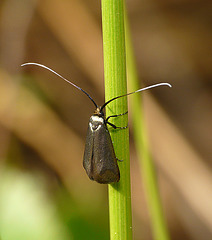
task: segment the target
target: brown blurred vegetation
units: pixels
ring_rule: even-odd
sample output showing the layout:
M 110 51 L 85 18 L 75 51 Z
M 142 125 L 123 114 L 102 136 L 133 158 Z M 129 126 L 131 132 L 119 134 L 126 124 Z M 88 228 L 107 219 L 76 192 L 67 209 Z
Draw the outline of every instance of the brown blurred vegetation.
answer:
M 87 91 L 101 105 L 104 101 L 103 63 L 101 28 L 101 10 L 100 1 L 67 0 L 63 1 L 56 0 L 28 1 L 5 0 L 0 2 L 0 123 L 0 160 L 1 167 L 8 165 L 30 172 L 39 171 L 47 178 L 51 189 L 57 189 L 64 185 L 80 208 L 89 211 L 84 215 L 96 222 L 97 215 L 107 227 L 107 207 L 106 187 L 89 181 L 82 166 L 83 151 L 88 119 L 93 110 L 93 106 L 83 94 L 47 71 L 36 67 L 19 67 L 23 62 L 37 62 L 49 66 Z M 159 82 L 170 82 L 174 88 L 163 91 L 159 88 L 143 94 L 145 110 L 152 151 L 156 164 L 163 203 L 172 239 L 212 239 L 212 137 L 212 96 L 211 91 L 212 67 L 212 2 L 204 0 L 158 1 L 144 1 L 132 0 L 127 2 L 127 6 L 138 69 L 142 85 L 148 85 Z M 150 223 L 142 183 L 131 137 L 132 189 L 133 223 L 135 239 L 151 239 Z

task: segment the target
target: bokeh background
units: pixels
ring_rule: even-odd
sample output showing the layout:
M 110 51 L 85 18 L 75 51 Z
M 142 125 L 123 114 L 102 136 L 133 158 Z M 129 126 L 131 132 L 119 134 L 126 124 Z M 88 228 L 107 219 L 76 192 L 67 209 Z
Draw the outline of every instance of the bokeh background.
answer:
M 23 62 L 37 62 L 49 66 L 90 93 L 100 106 L 104 101 L 103 57 L 101 27 L 101 2 L 94 0 L 45 0 L 41 1 L 31 0 L 1 0 L 0 5 L 0 178 L 0 239 L 52 239 L 109 239 L 107 192 L 107 186 L 98 184 L 89 180 L 82 166 L 83 152 L 88 120 L 93 111 L 93 105 L 86 96 L 46 70 L 31 66 L 20 68 Z M 145 117 L 148 128 L 150 145 L 156 166 L 160 190 L 171 239 L 198 240 L 212 239 L 212 86 L 212 2 L 205 0 L 150 0 L 146 1 L 132 0 L 127 2 L 127 8 L 141 86 L 167 81 L 173 85 L 173 89 L 159 88 L 143 93 Z M 133 227 L 134 239 L 152 239 L 150 219 L 145 198 L 145 192 L 133 141 L 133 131 L 130 130 Z M 129 125 L 131 130 L 131 122 L 129 118 Z

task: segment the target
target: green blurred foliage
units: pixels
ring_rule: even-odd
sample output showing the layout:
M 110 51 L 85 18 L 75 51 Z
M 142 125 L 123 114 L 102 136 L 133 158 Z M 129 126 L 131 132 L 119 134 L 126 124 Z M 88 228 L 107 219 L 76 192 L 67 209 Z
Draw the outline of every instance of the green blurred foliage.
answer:
M 108 231 L 103 228 L 97 226 L 95 222 L 89 222 L 75 211 L 73 206 L 64 206 L 72 203 L 68 194 L 64 194 L 63 191 L 58 191 L 59 200 L 55 201 L 56 197 L 50 199 L 44 178 L 39 174 L 34 174 L 26 173 L 12 169 L 2 169 L 0 179 L 0 235 L 5 240 L 49 240 L 96 239 L 108 239 L 109 237 Z M 58 206 L 63 204 L 63 210 Z

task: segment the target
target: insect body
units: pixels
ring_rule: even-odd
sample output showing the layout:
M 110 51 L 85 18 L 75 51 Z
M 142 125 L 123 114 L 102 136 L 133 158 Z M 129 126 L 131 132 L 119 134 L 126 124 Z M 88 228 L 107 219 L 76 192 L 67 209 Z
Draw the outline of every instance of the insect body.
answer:
M 83 163 L 83 165 L 89 178 L 97 182 L 106 184 L 114 182 L 118 182 L 120 179 L 120 174 L 114 149 L 110 135 L 107 126 L 107 124 L 111 125 L 114 129 L 123 127 L 117 127 L 113 124 L 108 121 L 110 117 L 116 117 L 120 115 L 110 116 L 106 119 L 105 119 L 103 111 L 107 104 L 119 98 L 123 97 L 152 88 L 159 86 L 166 85 L 170 87 L 172 86 L 167 83 L 161 83 L 146 87 L 130 93 L 123 95 L 115 97 L 104 103 L 102 107 L 98 106 L 88 93 L 59 74 L 51 69 L 43 65 L 36 63 L 25 63 L 20 66 L 35 65 L 46 69 L 52 72 L 76 88 L 80 90 L 89 97 L 89 98 L 94 104 L 96 109 L 94 113 L 90 118 L 88 126 L 85 148 Z M 125 113 L 119 115 L 127 114 Z
M 105 183 L 118 182 L 120 178 L 120 175 L 116 157 L 113 146 L 111 138 L 107 127 L 107 123 L 101 110 L 101 108 L 97 108 L 93 115 L 90 118 L 88 126 L 85 148 L 83 163 L 83 165 L 90 179 L 96 181 L 100 183 Z

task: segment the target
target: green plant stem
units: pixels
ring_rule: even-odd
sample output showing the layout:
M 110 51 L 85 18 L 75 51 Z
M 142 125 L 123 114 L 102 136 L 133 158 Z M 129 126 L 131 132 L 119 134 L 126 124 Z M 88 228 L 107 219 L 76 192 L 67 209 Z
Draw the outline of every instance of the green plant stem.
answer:
M 136 147 L 140 161 L 140 165 L 142 174 L 147 196 L 147 200 L 151 218 L 151 223 L 153 231 L 154 239 L 161 240 L 169 240 L 169 234 L 166 225 L 165 219 L 163 213 L 160 197 L 157 180 L 155 168 L 154 164 L 152 160 L 148 145 L 146 130 L 141 103 L 141 95 L 135 94 L 130 98 L 131 106 L 132 120 L 133 130 Z M 126 16 L 125 20 L 126 30 L 126 47 L 127 65 L 128 79 L 130 91 L 133 91 L 139 89 L 139 83 L 133 51 L 130 37 L 129 30 L 128 22 Z
M 105 95 L 106 101 L 116 96 L 125 94 L 127 89 L 126 72 L 125 42 L 124 15 L 124 0 L 102 0 L 102 18 L 103 38 L 104 60 L 105 86 Z M 119 240 L 132 239 L 132 228 L 131 205 L 130 174 L 129 151 L 129 138 L 128 129 L 120 130 L 109 129 L 117 158 L 124 161 L 118 162 L 120 171 L 120 181 L 117 183 L 109 184 L 108 188 L 109 198 L 110 232 L 110 240 Z M 107 116 L 123 113 L 127 111 L 127 98 L 123 97 L 110 103 L 107 108 Z M 127 126 L 127 115 L 126 115 L 111 119 L 116 126 Z

